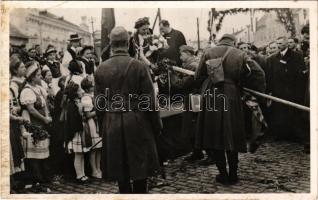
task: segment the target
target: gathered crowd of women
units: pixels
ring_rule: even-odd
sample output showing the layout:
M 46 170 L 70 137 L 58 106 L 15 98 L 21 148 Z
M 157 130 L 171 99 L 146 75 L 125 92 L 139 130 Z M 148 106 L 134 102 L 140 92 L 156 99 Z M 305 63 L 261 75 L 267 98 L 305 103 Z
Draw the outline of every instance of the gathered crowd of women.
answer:
M 151 122 L 148 127 L 148 120 L 142 115 L 135 116 L 137 124 L 129 124 L 131 119 L 128 115 L 126 121 L 117 117 L 117 111 L 112 111 L 107 116 L 95 109 L 94 100 L 94 92 L 103 91 L 105 85 L 113 84 L 110 89 L 126 88 L 129 94 L 131 88 L 151 94 L 165 93 L 170 84 L 169 93 L 181 92 L 187 95 L 217 88 L 230 99 L 230 111 L 219 114 L 204 110 L 197 115 L 186 110 L 183 114 L 182 127 L 181 131 L 189 138 L 192 154 L 184 160 L 189 161 L 201 160 L 203 156 L 202 150 L 207 151 L 208 157 L 203 163 L 208 164 L 215 161 L 220 173 L 216 178 L 221 184 L 235 184 L 238 180 L 237 172 L 238 164 L 238 152 L 246 152 L 246 138 L 244 121 L 253 118 L 255 123 L 249 129 L 260 124 L 265 125 L 268 116 L 268 122 L 276 136 L 285 139 L 293 135 L 305 138 L 303 143 L 309 143 L 309 135 L 299 136 L 304 129 L 306 117 L 292 118 L 300 113 L 279 104 L 273 103 L 273 108 L 269 109 L 271 102 L 260 102 L 260 106 L 255 98 L 247 103 L 247 108 L 252 108 L 249 115 L 244 115 L 240 93 L 236 86 L 242 83 L 250 86 L 250 88 L 305 105 L 309 105 L 308 69 L 309 51 L 309 28 L 305 26 L 302 33 L 305 39 L 297 46 L 295 38 L 281 37 L 260 50 L 253 45 L 244 42 L 238 43 L 233 35 L 225 34 L 214 47 L 195 51 L 193 47 L 187 46 L 185 38 L 181 32 L 172 28 L 167 20 L 160 21 L 160 36 L 154 36 L 149 26 L 149 19 L 145 17 L 135 23 L 136 33 L 130 36 L 124 28 L 114 28 L 110 35 L 110 51 L 109 59 L 101 63 L 94 53 L 94 46 L 81 46 L 81 38 L 76 34 L 70 35 L 67 51 L 59 54 L 53 44 L 47 47 L 44 54 L 40 54 L 36 47 L 32 47 L 26 51 L 24 46 L 17 50 L 10 52 L 10 133 L 11 189 L 17 191 L 27 186 L 36 187 L 40 192 L 48 190 L 42 184 L 67 179 L 75 179 L 79 184 L 86 183 L 92 178 L 99 179 L 103 178 L 118 181 L 120 193 L 146 193 L 147 178 L 160 168 L 166 159 L 160 148 L 157 135 L 152 138 L 142 131 L 154 129 L 148 132 L 160 133 L 161 128 L 156 115 L 147 115 Z M 224 71 L 222 80 L 211 78 L 209 64 L 214 58 L 222 58 Z M 167 68 L 159 68 L 163 61 L 167 65 L 175 65 L 195 72 L 195 77 L 179 74 L 172 71 L 167 79 Z M 117 77 L 117 65 L 120 72 L 122 66 L 129 66 L 127 70 L 119 73 L 130 78 L 116 82 L 109 81 Z M 289 63 L 292 59 L 295 67 L 283 67 L 284 71 L 277 69 L 276 65 Z M 134 181 L 135 190 L 130 189 L 130 179 Z M 130 65 L 135 65 L 135 69 L 127 75 Z M 217 102 L 217 108 L 223 108 L 222 102 Z M 288 120 L 280 115 L 290 113 Z M 229 164 L 229 174 L 226 167 L 226 156 Z M 124 132 L 116 135 L 116 129 Z M 290 121 L 294 123 L 295 127 L 289 126 Z M 147 72 L 143 71 L 143 66 L 147 66 Z M 129 61 L 132 56 L 136 61 Z M 154 92 L 149 84 L 154 85 Z M 191 122 L 198 120 L 196 125 Z M 286 79 L 282 81 L 280 75 Z M 250 66 L 244 69 L 243 65 Z
M 33 185 L 41 188 L 41 183 L 59 180 L 63 174 L 71 177 L 74 174 L 73 165 L 75 170 L 76 178 L 77 182 L 84 182 L 88 180 L 88 175 L 97 178 L 101 178 L 100 160 L 102 143 L 98 134 L 98 126 L 96 122 L 96 115 L 93 104 L 93 96 L 94 84 L 93 73 L 96 68 L 96 63 L 92 55 L 93 47 L 89 46 L 84 46 L 77 55 L 68 62 L 68 67 L 63 71 L 63 62 L 64 58 L 58 62 L 57 51 L 51 44 L 46 50 L 44 54 L 38 57 L 34 54 L 29 53 L 26 55 L 20 52 L 13 52 L 10 58 L 10 129 L 11 161 L 12 187 L 21 187 L 21 185 Z M 90 174 L 85 170 L 84 154 L 89 153 L 88 158 L 85 159 L 90 165 Z M 80 43 L 80 38 L 70 38 L 70 43 Z M 73 52 L 73 47 L 71 44 L 67 52 Z M 84 130 L 83 134 L 79 134 L 79 130 Z M 28 52 L 35 51 L 32 47 Z

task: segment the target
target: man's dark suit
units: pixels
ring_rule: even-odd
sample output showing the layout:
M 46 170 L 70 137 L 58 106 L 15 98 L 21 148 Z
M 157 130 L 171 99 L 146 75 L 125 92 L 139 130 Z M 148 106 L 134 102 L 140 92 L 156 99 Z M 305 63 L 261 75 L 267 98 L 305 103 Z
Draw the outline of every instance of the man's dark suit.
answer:
M 293 102 L 300 104 L 304 104 L 305 90 L 305 66 L 304 61 L 302 55 L 292 50 L 288 49 L 284 56 L 279 52 L 274 54 L 267 59 L 267 64 L 268 74 L 266 74 L 267 80 L 267 92 L 272 94 L 273 96 Z M 300 138 L 303 134 L 301 128 L 301 121 L 298 117 L 301 111 L 289 106 L 279 103 L 273 102 L 270 109 L 270 123 L 272 130 L 277 137 L 282 138 L 291 137 L 289 136 Z

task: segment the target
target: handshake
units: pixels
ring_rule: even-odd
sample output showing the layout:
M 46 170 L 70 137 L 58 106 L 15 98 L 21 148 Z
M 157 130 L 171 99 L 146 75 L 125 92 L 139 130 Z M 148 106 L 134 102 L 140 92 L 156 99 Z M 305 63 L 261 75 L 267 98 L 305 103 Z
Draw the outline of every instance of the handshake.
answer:
M 155 74 L 158 75 L 164 73 L 168 72 L 166 71 L 168 70 L 172 70 L 172 67 L 176 65 L 176 62 L 167 58 L 165 58 L 163 59 L 157 63 L 157 66 L 155 70 L 154 71 Z

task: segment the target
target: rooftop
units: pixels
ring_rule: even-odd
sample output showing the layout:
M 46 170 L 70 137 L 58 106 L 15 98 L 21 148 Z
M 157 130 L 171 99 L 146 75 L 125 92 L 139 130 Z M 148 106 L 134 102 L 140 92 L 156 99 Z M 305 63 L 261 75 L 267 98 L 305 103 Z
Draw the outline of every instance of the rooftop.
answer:
M 38 12 L 39 16 L 42 16 L 57 20 L 67 25 L 79 30 L 87 33 L 90 34 L 89 32 L 83 29 L 79 26 L 75 24 L 64 19 L 64 17 L 55 15 L 51 13 L 46 10 L 41 10 Z
M 11 24 L 10 25 L 10 37 L 22 38 L 23 39 L 28 39 L 29 37 L 21 32 L 15 25 Z

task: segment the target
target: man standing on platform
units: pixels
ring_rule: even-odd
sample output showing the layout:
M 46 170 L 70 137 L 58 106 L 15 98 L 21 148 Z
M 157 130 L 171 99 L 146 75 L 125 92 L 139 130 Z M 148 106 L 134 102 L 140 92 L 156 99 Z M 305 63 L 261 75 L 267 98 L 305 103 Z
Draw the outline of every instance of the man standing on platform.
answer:
M 182 61 L 180 59 L 180 54 L 179 50 L 180 46 L 185 45 L 186 45 L 186 41 L 184 36 L 183 33 L 170 27 L 170 23 L 166 20 L 161 20 L 159 26 L 160 24 L 160 31 L 166 39 L 169 46 L 169 48 L 163 51 L 160 56 L 161 60 L 163 58 L 168 58 L 175 61 L 178 67 L 182 65 Z
M 279 98 L 303 105 L 304 104 L 304 100 L 306 84 L 305 80 L 306 78 L 306 69 L 303 57 L 300 53 L 294 51 L 288 48 L 288 41 L 286 37 L 279 37 L 277 40 L 279 51 L 271 56 L 267 59 L 268 66 L 267 83 L 267 92 L 272 95 Z M 272 102 L 270 109 L 270 128 L 273 134 L 279 139 L 294 139 L 299 140 L 303 134 L 300 117 L 299 118 L 300 111 L 295 108 L 283 104 Z
M 120 193 L 147 193 L 147 178 L 155 174 L 160 169 L 155 139 L 161 131 L 161 120 L 159 114 L 155 109 L 154 92 L 152 82 L 147 65 L 129 56 L 128 51 L 128 42 L 129 36 L 127 31 L 122 27 L 115 27 L 110 34 L 110 42 L 112 53 L 110 58 L 102 63 L 95 72 L 95 98 L 97 114 L 101 128 L 100 133 L 102 137 L 103 144 L 102 151 L 102 172 L 104 179 L 118 182 L 119 190 Z M 138 97 L 147 97 L 151 99 L 150 103 L 143 111 L 141 102 L 138 102 Z M 133 183 L 131 188 L 131 179 Z M 122 101 L 118 100 L 119 96 Z M 98 98 L 102 95 L 103 98 Z

